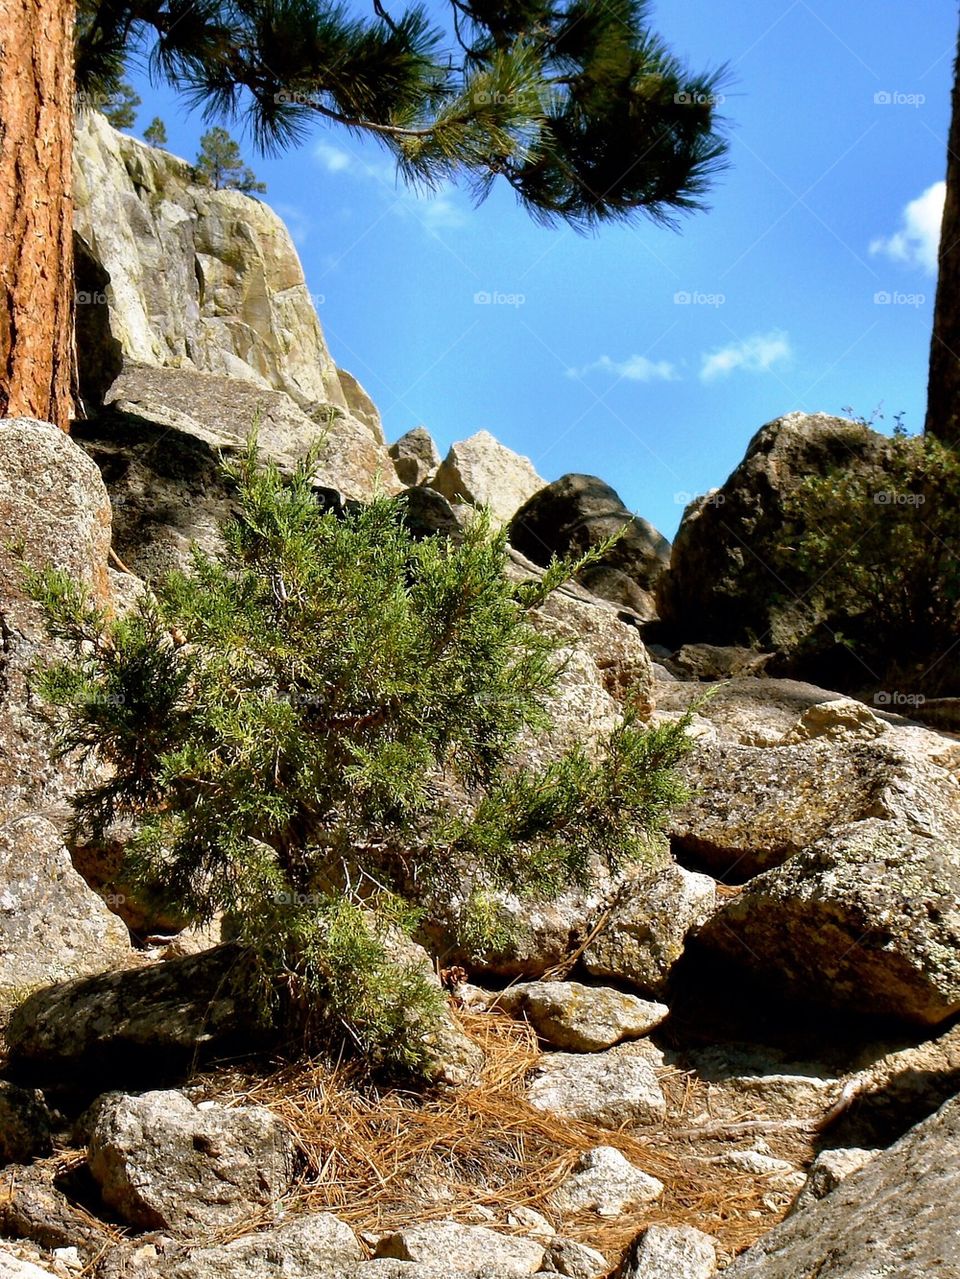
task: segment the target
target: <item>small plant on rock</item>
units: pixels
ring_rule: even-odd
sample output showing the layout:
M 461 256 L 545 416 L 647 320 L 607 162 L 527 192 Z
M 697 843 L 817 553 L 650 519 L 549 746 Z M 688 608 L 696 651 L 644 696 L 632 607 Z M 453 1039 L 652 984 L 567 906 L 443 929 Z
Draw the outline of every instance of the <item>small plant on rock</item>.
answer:
M 415 1028 L 435 1018 L 439 993 L 403 955 L 402 935 L 414 929 L 424 892 L 462 887 L 465 866 L 478 886 L 463 907 L 463 930 L 484 933 L 485 895 L 503 888 L 536 898 L 584 877 L 596 856 L 613 867 L 644 857 L 671 804 L 683 793 L 673 768 L 689 746 L 683 723 L 645 728 L 630 707 L 597 759 L 574 749 L 538 775 L 515 763 L 519 735 L 547 723 L 547 698 L 559 671 L 555 643 L 529 623 L 528 613 L 580 565 L 554 563 L 541 582 L 516 585 L 506 579 L 506 538 L 481 514 L 457 544 L 441 538 L 413 539 L 395 502 L 380 498 L 340 519 L 319 507 L 309 480 L 316 456 L 308 457 L 287 481 L 274 465 L 261 466 L 255 444 L 228 470 L 237 487 L 238 516 L 225 530 L 225 551 L 219 559 L 195 549 L 191 572 L 170 574 L 125 617 L 108 617 L 62 574 L 52 571 L 31 582 L 53 635 L 69 644 L 73 656 L 40 672 L 39 687 L 60 726 L 60 750 L 94 756 L 109 773 L 75 800 L 77 826 L 97 838 L 123 816 L 136 820 L 125 873 L 136 885 L 163 885 L 168 898 L 198 923 L 225 914 L 279 1024 L 313 1042 L 343 1027 L 366 1055 L 396 1065 L 421 1068 L 426 1048 Z

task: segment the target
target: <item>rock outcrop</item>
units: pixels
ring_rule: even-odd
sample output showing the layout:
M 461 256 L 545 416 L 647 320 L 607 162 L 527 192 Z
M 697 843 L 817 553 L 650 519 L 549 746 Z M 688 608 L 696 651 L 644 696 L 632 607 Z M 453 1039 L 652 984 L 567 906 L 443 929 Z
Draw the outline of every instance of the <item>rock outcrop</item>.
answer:
M 655 606 L 652 589 L 669 562 L 670 544 L 651 524 L 627 510 L 616 491 L 595 476 L 570 474 L 538 490 L 512 518 L 509 535 L 512 545 L 528 559 L 545 566 L 553 556 L 578 557 L 616 535 L 619 539 L 600 561 L 580 574 L 580 583 L 595 595 L 629 609 L 645 620 L 654 617 Z
M 107 560 L 110 543 L 110 505 L 98 469 L 68 437 L 51 425 L 27 419 L 0 420 L 0 1004 L 44 981 L 99 971 L 124 959 L 130 948 L 126 929 L 74 870 L 60 833 L 69 815 L 69 800 L 83 782 L 74 760 L 53 761 L 49 728 L 39 713 L 41 705 L 29 682 L 32 668 L 59 655 L 57 646 L 47 638 L 40 609 L 29 596 L 24 570 L 60 569 L 88 588 L 92 598 L 107 609 L 113 605 Z
M 345 391 L 328 350 L 296 251 L 285 225 L 265 203 L 239 193 L 196 184 L 191 164 L 112 128 L 100 112 L 83 113 L 76 133 L 74 187 L 75 227 L 89 253 L 109 277 L 102 294 L 78 298 L 78 308 L 103 306 L 123 362 L 200 371 L 254 382 L 262 388 L 283 391 L 302 409 L 330 403 L 348 412 L 369 410 L 353 378 Z
M 960 1275 L 960 1240 L 954 1227 L 960 1210 L 960 1099 L 954 1098 L 889 1149 L 877 1155 L 821 1201 L 793 1215 L 770 1232 L 723 1273 L 730 1279 L 793 1279 L 814 1274 L 820 1279 L 872 1279 L 883 1274 L 908 1279 L 958 1279 Z
M 869 469 L 882 467 L 887 438 L 855 422 L 822 414 L 797 413 L 768 422 L 751 440 L 744 458 L 721 488 L 698 498 L 687 508 L 673 545 L 669 570 L 657 580 L 659 612 L 670 632 L 682 642 L 706 641 L 716 645 L 752 645 L 789 652 L 814 631 L 817 621 L 803 601 L 803 583 L 788 580 L 778 552 L 784 521 L 785 501 L 806 477 L 841 465 Z
M 399 479 L 404 485 L 411 487 L 426 486 L 441 464 L 441 459 L 434 440 L 425 427 L 419 426 L 407 432 L 388 449 Z

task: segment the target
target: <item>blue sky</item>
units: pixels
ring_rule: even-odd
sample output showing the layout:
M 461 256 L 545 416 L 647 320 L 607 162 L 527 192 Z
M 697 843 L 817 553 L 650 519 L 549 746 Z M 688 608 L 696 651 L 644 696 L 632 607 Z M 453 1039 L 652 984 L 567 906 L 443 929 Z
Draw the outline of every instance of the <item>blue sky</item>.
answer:
M 246 156 L 269 187 L 265 199 L 283 216 L 295 237 L 333 356 L 358 377 L 379 404 L 390 439 L 422 422 L 442 447 L 484 428 L 532 460 L 547 481 L 573 470 L 601 475 L 636 510 L 672 537 L 688 498 L 723 482 L 762 423 L 793 409 L 839 412 L 847 404 L 868 418 L 882 402 L 887 430 L 902 410 L 908 430 L 922 429 L 957 10 L 950 0 L 746 0 L 732 6 L 707 0 L 654 5 L 655 25 L 671 47 L 697 70 L 731 64 L 724 108 L 732 140 L 730 168 L 715 184 L 710 211 L 685 218 L 678 234 L 645 220 L 585 236 L 532 224 L 505 187 L 476 209 L 466 191 L 451 187 L 425 199 L 397 185 L 385 151 L 320 125 L 308 145 L 279 159 Z M 169 92 L 132 76 L 143 99 L 137 129 L 159 112 L 168 127 L 170 150 L 193 158 L 204 123 Z

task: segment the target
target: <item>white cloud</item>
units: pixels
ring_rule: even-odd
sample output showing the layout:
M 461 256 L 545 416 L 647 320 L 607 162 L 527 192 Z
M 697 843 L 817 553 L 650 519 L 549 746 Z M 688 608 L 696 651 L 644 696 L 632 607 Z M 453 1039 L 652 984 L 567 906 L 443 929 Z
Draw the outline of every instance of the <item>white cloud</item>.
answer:
M 714 351 L 703 354 L 700 375 L 701 380 L 710 381 L 727 376 L 736 370 L 758 373 L 769 371 L 773 366 L 790 358 L 793 354 L 788 333 L 776 330 L 766 334 L 758 334 Z
M 397 213 L 416 216 L 427 230 L 434 231 L 464 226 L 466 219 L 464 211 L 452 197 L 453 189 L 447 186 L 434 193 L 418 193 L 404 184 L 397 174 L 395 164 L 387 158 L 367 159 L 321 141 L 314 149 L 313 156 L 328 174 L 344 174 L 374 183 L 381 188 L 380 196 L 391 201 Z
M 902 213 L 900 228 L 889 237 L 877 237 L 870 244 L 870 254 L 882 254 L 898 262 L 920 267 L 930 275 L 936 275 L 941 224 L 947 183 L 940 181 L 932 185 L 916 199 L 908 203 Z
M 321 142 L 315 147 L 314 156 L 329 173 L 344 172 L 354 167 L 354 159 L 349 153 L 329 144 Z
M 674 364 L 665 360 L 653 361 L 642 355 L 632 355 L 621 361 L 616 361 L 607 355 L 603 355 L 593 362 L 579 368 L 571 368 L 567 370 L 567 376 L 573 378 L 582 378 L 594 372 L 605 372 L 626 380 L 641 382 L 677 380 L 679 375 Z

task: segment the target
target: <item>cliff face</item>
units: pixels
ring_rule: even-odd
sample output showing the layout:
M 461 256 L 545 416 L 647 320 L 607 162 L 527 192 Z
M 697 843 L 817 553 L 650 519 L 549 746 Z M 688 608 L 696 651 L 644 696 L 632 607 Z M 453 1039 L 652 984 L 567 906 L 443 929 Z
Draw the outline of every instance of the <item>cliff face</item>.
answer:
M 207 188 L 191 182 L 191 166 L 185 161 L 114 130 L 98 112 L 88 112 L 79 120 L 75 148 L 75 229 L 79 239 L 78 316 L 79 332 L 108 328 L 114 357 L 135 364 L 188 369 L 240 378 L 286 394 L 308 413 L 320 404 L 333 404 L 360 421 L 382 442 L 379 417 L 369 397 L 348 373 L 342 379 L 327 347 L 293 242 L 284 224 L 267 205 L 237 192 Z

